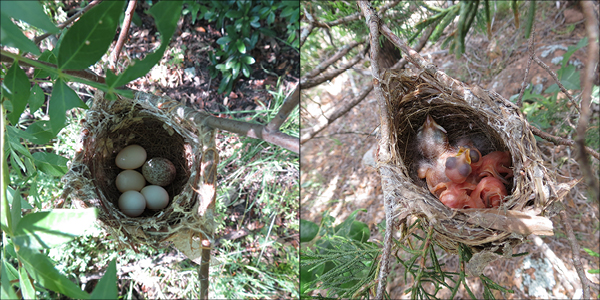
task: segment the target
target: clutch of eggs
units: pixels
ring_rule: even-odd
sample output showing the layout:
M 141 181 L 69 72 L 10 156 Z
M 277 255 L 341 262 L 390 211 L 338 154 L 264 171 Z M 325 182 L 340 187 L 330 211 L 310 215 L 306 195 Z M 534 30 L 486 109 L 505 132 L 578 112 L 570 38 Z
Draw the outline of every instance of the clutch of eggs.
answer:
M 146 208 L 153 210 L 157 210 L 165 208 L 169 202 L 169 196 L 166 190 L 161 186 L 166 186 L 172 182 L 175 176 L 175 167 L 170 161 L 164 158 L 154 158 L 146 162 L 147 154 L 144 148 L 138 145 L 129 145 L 120 151 L 117 155 L 115 162 L 118 167 L 125 170 L 119 173 L 115 181 L 118 190 L 122 193 L 118 201 L 119 209 L 128 216 L 132 217 L 136 217 L 142 214 Z M 140 168 L 144 164 L 143 171 L 144 175 L 134 169 Z M 146 181 L 152 184 L 146 186 Z

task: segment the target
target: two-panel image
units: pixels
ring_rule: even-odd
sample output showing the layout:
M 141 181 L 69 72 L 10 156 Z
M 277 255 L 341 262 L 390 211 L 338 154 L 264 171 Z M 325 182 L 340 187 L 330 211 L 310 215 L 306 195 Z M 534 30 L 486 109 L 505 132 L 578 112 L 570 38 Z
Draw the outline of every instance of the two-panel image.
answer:
M 600 194 L 599 5 L 597 1 L 533 1 L 441 0 L 437 1 L 131 0 L 50 0 L 0 1 L 2 195 L 0 203 L 0 299 L 547 299 L 552 298 L 597 299 L 600 295 Z

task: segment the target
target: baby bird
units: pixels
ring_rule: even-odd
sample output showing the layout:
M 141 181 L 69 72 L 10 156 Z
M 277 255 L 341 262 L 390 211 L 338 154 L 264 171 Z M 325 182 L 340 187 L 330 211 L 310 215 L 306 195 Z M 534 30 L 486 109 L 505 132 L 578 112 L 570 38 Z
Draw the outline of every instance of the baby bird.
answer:
M 510 183 L 506 179 L 513 177 L 513 171 L 509 168 L 512 163 L 511 159 L 510 152 L 506 151 L 495 151 L 485 155 L 482 159 L 481 166 L 478 168 L 479 178 L 491 176 L 506 184 Z M 507 174 L 503 175 L 500 174 Z
M 420 162 L 418 170 L 418 177 L 426 180 L 429 190 L 435 195 L 439 197 L 441 192 L 447 189 L 450 182 L 463 183 L 471 172 L 471 154 L 469 148 L 460 147 L 457 149 L 449 144 L 445 129 L 434 121 L 432 117 L 428 115 L 424 124 L 417 133 L 417 137 L 418 148 L 426 159 Z
M 427 115 L 426 121 L 419 129 L 416 137 L 419 149 L 422 153 L 425 158 L 429 159 L 433 159 L 438 157 L 445 152 L 450 148 L 448 141 L 447 135 L 447 131 L 443 127 L 436 123 L 430 115 Z
M 490 208 L 499 206 L 503 198 L 507 196 L 507 192 L 505 187 L 503 183 L 498 179 L 494 177 L 485 177 L 478 183 L 477 187 L 471 194 L 472 201 L 480 202 L 485 206 L 482 208 Z

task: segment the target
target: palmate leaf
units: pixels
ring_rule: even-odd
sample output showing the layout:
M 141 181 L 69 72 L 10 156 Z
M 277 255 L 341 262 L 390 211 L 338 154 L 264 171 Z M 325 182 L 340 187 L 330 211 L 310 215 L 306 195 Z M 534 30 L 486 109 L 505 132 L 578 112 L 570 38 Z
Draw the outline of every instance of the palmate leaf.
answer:
M 95 63 L 105 54 L 113 39 L 118 25 L 119 18 L 122 12 L 126 1 L 104 1 L 93 8 L 81 17 L 66 33 L 58 48 L 58 67 L 62 69 L 84 69 Z

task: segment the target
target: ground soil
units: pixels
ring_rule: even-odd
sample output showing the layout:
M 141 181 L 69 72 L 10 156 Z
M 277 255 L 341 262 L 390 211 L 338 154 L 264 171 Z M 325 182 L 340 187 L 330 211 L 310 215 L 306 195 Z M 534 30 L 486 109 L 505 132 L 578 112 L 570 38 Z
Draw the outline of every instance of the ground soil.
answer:
M 338 223 L 344 220 L 355 210 L 364 209 L 357 218 L 371 227 L 372 240 L 383 241 L 377 226 L 385 217 L 380 179 L 376 169 L 367 163 L 372 160 L 379 120 L 373 92 L 367 98 L 312 139 L 302 145 L 301 166 L 301 218 L 319 223 L 325 213 L 335 217 Z M 468 37 L 466 55 L 459 59 L 439 49 L 439 44 L 426 46 L 420 53 L 443 53 L 424 56 L 442 70 L 457 79 L 495 91 L 507 98 L 519 92 L 524 77 L 528 59 L 527 42 L 516 30 L 513 18 L 509 16 L 494 23 L 492 40 L 481 34 L 475 34 Z M 554 2 L 541 3 L 536 14 L 537 26 L 534 48 L 539 57 L 545 46 L 575 46 L 585 35 L 583 16 L 577 5 L 567 5 L 563 0 L 557 10 Z M 353 97 L 351 86 L 363 86 L 370 78 L 347 74 L 310 90 L 302 90 L 303 126 L 310 127 L 321 112 Z M 566 211 L 581 247 L 598 250 L 600 237 L 598 202 L 590 199 L 583 184 L 579 184 L 569 194 L 565 200 Z M 529 295 L 528 286 L 522 286 L 522 279 L 516 275 L 516 270 L 523 266 L 524 256 L 507 260 L 500 260 L 490 263 L 483 272 L 498 284 L 515 291 L 503 295 L 494 291 L 496 297 L 515 299 L 538 299 Z M 562 182 L 581 176 L 572 148 L 557 146 L 543 140 L 538 140 L 538 146 L 549 168 L 555 171 Z M 553 217 L 554 236 L 541 237 L 548 247 L 564 262 L 571 274 L 578 282 L 571 258 L 571 249 L 565 235 L 564 226 L 559 217 Z M 392 299 L 406 298 L 405 290 L 411 287 L 412 277 L 405 284 L 402 265 L 393 264 L 394 268 L 389 279 L 388 290 Z M 544 90 L 554 83 L 550 75 L 533 62 L 527 82 L 542 84 Z M 574 297 L 575 290 L 567 284 L 560 283 L 557 269 L 553 272 L 557 283 L 548 293 L 551 297 L 566 298 Z M 529 240 L 516 248 L 515 253 L 530 252 L 529 260 L 542 257 L 540 249 Z M 585 271 L 600 268 L 599 259 L 590 256 L 582 250 L 580 254 Z M 449 270 L 456 271 L 458 267 L 458 257 L 441 252 L 437 255 Z M 564 54 L 565 50 L 557 50 L 542 59 L 554 72 L 561 66 L 552 63 L 552 59 Z M 483 289 L 478 278 L 469 278 L 467 282 L 477 297 L 482 297 Z M 581 48 L 571 57 L 570 61 L 585 64 L 587 59 L 586 48 Z M 471 298 L 462 287 L 456 298 Z M 438 293 L 439 298 L 450 297 L 449 290 Z M 586 274 L 595 283 L 600 281 L 598 275 Z M 593 297 L 597 296 L 599 292 L 592 289 Z M 598 168 L 598 161 L 594 161 L 593 167 Z M 577 70 L 584 70 L 582 65 Z M 528 272 L 534 269 L 523 269 Z

